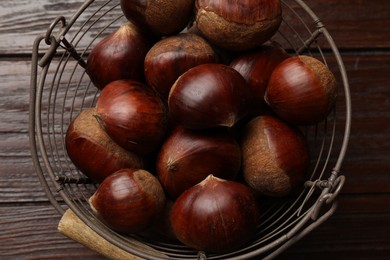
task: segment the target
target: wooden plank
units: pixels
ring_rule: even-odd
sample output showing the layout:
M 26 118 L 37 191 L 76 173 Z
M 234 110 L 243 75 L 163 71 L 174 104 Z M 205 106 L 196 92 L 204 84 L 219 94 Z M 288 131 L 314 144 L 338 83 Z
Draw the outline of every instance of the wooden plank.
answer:
M 342 49 L 349 48 L 390 48 L 390 21 L 388 18 L 390 14 L 390 9 L 387 0 L 374 0 L 370 1 L 346 0 L 342 2 L 333 0 L 331 1 L 323 0 L 313 1 L 307 0 L 306 2 L 323 22 L 336 42 L 337 46 Z M 60 15 L 64 16 L 69 20 L 83 2 L 82 0 L 71 0 L 64 2 L 56 2 L 48 0 L 41 0 L 37 1 L 27 0 L 19 0 L 17 1 L 2 1 L 0 4 L 0 33 L 2 36 L 0 39 L 0 55 L 10 54 L 14 55 L 17 54 L 30 55 L 32 43 L 37 36 L 45 32 L 53 20 Z M 287 19 L 291 24 L 295 25 L 299 24 L 298 19 L 287 8 L 286 13 Z M 120 8 L 117 8 L 104 18 L 104 23 L 109 21 L 121 14 Z M 292 0 L 285 0 L 299 16 L 304 14 Z M 87 10 L 80 20 L 84 19 L 97 10 L 94 6 Z M 102 28 L 103 24 L 94 29 L 95 33 Z M 303 27 L 299 26 L 298 32 L 305 30 Z M 104 1 L 97 1 L 101 5 Z M 92 39 L 88 37 L 88 42 Z M 311 23 L 310 19 L 307 23 Z
M 390 48 L 390 21 L 388 18 L 390 14 L 390 7 L 387 0 L 375 0 L 371 1 L 353 0 L 338 1 L 336 0 L 322 0 L 318 1 L 308 0 L 306 2 L 317 15 L 323 23 L 334 39 L 338 47 L 343 49 L 352 48 L 363 49 L 386 48 Z
M 373 195 L 371 196 L 339 196 L 340 205 L 335 214 L 326 222 L 314 230 L 282 255 L 281 259 L 292 259 L 292 257 L 304 257 L 316 256 L 322 259 L 351 259 L 349 254 L 353 253 L 354 259 L 361 259 L 374 251 L 379 260 L 388 257 L 390 240 L 390 224 L 388 220 L 390 216 L 389 204 L 390 200 L 390 195 Z M 60 216 L 49 204 L 30 205 L 28 204 L 0 205 L 0 242 L 0 255 L 6 259 L 70 259 L 104 259 L 98 255 L 56 232 Z
M 78 259 L 97 259 L 105 259 L 93 251 L 88 250 L 81 245 L 67 238 L 56 231 L 56 227 L 60 219 L 60 215 L 49 204 L 39 205 L 31 205 L 19 204 L 21 205 L 8 206 L 0 205 L 0 226 L 1 230 L 0 237 L 0 254 L 2 259 Z
M 73 10 L 83 2 L 82 0 L 73 0 L 60 3 L 44 0 L 37 1 L 25 0 L 20 0 L 18 1 L 2 1 L 0 4 L 0 32 L 2 36 L 0 40 L 0 46 L 1 54 L 31 53 L 31 47 L 35 37 L 46 30 L 55 17 L 68 14 L 63 10 Z
M 389 81 L 390 55 L 379 53 L 358 53 L 343 53 L 343 57 L 349 77 L 353 110 L 352 128 L 348 150 L 342 169 L 342 174 L 347 175 L 347 181 L 343 193 L 385 193 L 390 191 L 390 163 L 388 159 L 388 153 L 390 129 L 389 123 L 390 113 L 389 90 L 387 86 Z M 27 135 L 29 99 L 30 60 L 23 58 L 4 59 L 0 60 L 0 113 L 1 117 L 0 132 L 0 168 L 1 172 L 0 179 L 0 201 L 4 202 L 17 201 L 39 201 L 46 200 L 36 176 L 29 155 L 29 140 Z
M 277 259 L 372 259 L 388 259 L 390 254 L 390 210 L 390 164 L 388 151 L 390 130 L 390 90 L 387 85 L 390 80 L 390 7 L 387 0 L 364 1 L 360 0 L 305 0 L 325 25 L 341 51 L 346 67 L 350 83 L 353 113 L 350 143 L 341 171 L 347 178 L 342 194 L 338 197 L 339 207 L 334 216 L 285 252 Z M 34 170 L 30 154 L 28 135 L 28 121 L 30 69 L 32 44 L 37 35 L 45 32 L 52 21 L 61 14 L 68 20 L 85 0 L 69 0 L 65 2 L 58 2 L 50 0 L 0 0 L 0 106 L 0 259 L 104 259 L 104 258 L 57 232 L 57 226 L 60 216 L 48 202 Z M 77 46 L 79 52 L 83 51 L 90 43 L 95 45 L 94 36 L 121 13 L 118 8 L 100 18 L 93 31 L 85 35 Z M 309 35 L 305 27 L 293 13 L 305 15 L 292 0 L 284 0 L 291 5 L 286 18 L 305 40 Z M 97 10 L 105 0 L 97 0 L 98 4 L 89 8 L 80 18 L 80 22 L 67 34 L 66 38 L 78 40 L 82 36 L 75 31 L 86 18 Z M 329 57 L 327 49 L 329 45 L 322 36 L 318 40 L 332 69 L 337 72 L 334 60 Z M 71 76 L 72 70 L 70 66 L 64 70 L 64 78 Z M 104 7 L 95 17 L 96 19 L 110 8 Z M 41 54 L 48 48 L 43 41 L 40 46 Z M 301 45 L 301 38 L 291 40 L 293 44 Z M 335 138 L 336 143 L 340 142 L 341 136 L 339 132 Z M 45 128 L 44 131 L 59 131 L 60 129 Z M 339 112 L 345 108 L 342 103 L 337 108 Z M 337 122 L 339 127 L 343 119 L 342 115 Z M 108 33 L 111 29 L 103 32 L 100 37 Z M 114 22 L 115 26 L 124 20 Z M 56 69 L 51 67 L 50 74 Z M 53 31 L 58 32 L 59 25 Z
M 72 0 L 64 2 L 55 2 L 48 0 L 41 0 L 37 1 L 27 0 L 20 0 L 18 1 L 3 1 L 0 5 L 0 20 L 2 21 L 0 25 L 0 32 L 3 36 L 0 40 L 0 55 L 30 55 L 35 38 L 39 35 L 46 32 L 52 22 L 59 16 L 64 16 L 68 22 L 84 2 L 83 0 Z M 96 0 L 79 19 L 80 23 L 85 21 L 86 17 L 89 17 L 108 1 Z M 115 17 L 121 14 L 120 8 L 116 8 L 113 12 L 111 12 L 101 19 L 103 22 L 107 20 L 111 21 Z M 107 7 L 103 8 L 99 15 L 100 16 L 112 7 L 119 3 L 113 1 Z M 60 27 L 58 24 L 54 30 L 54 34 L 58 32 Z M 102 27 L 96 27 L 97 32 Z M 73 27 L 78 29 L 79 24 Z
M 14 132 L 23 133 L 27 135 L 29 99 L 30 59 L 8 59 L 0 61 L 0 78 L 2 79 L 0 83 L 0 109 L 1 117 L 0 132 Z
M 339 197 L 339 207 L 335 214 L 326 222 L 305 237 L 286 252 L 281 255 L 280 259 L 299 259 L 303 257 L 307 259 L 372 259 L 375 252 L 375 259 L 388 259 L 390 251 L 389 247 L 390 243 L 390 213 L 389 208 L 385 205 L 390 205 L 390 200 L 389 195 L 383 196 L 364 196 L 343 196 Z
M 377 190 L 381 190 L 384 192 L 390 192 L 390 171 L 389 154 L 388 149 L 389 145 L 390 125 L 388 124 L 390 117 L 390 89 L 388 88 L 390 64 L 390 54 L 378 55 L 373 55 L 361 53 L 359 55 L 353 54 L 343 55 L 348 74 L 351 91 L 352 107 L 352 124 L 350 141 L 346 158 L 343 167 L 343 171 L 346 175 L 348 179 L 344 192 L 353 193 L 367 193 Z

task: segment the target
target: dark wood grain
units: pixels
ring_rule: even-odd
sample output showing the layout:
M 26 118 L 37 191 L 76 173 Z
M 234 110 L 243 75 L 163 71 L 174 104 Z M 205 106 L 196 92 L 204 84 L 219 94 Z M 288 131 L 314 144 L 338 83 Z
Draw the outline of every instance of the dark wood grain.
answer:
M 0 55 L 30 55 L 33 43 L 36 37 L 47 31 L 54 19 L 60 16 L 64 16 L 66 21 L 70 21 L 72 17 L 84 2 L 83 0 L 72 0 L 59 2 L 46 0 L 37 1 L 25 0 L 17 1 L 2 1 L 0 4 L 0 33 L 2 36 L 0 39 Z M 79 19 L 79 25 L 85 21 L 86 17 L 90 17 L 94 13 L 107 1 L 96 0 Z M 119 7 L 104 17 L 99 19 L 110 21 L 122 14 Z M 113 2 L 99 13 L 100 16 L 112 7 L 120 2 Z M 58 24 L 53 31 L 55 35 L 58 31 L 60 26 Z M 100 28 L 96 28 L 98 31 Z
M 0 239 L 0 255 L 2 259 L 94 259 L 104 259 L 96 253 L 86 249 L 82 246 L 70 240 L 56 231 L 57 225 L 60 219 L 60 215 L 49 205 L 29 205 L 19 204 L 19 205 L 0 206 L 0 226 L 1 230 Z
M 281 259 L 388 259 L 390 254 L 390 162 L 389 158 L 390 114 L 390 7 L 387 0 L 362 1 L 358 0 L 307 0 L 306 2 L 323 22 L 339 48 L 346 67 L 350 85 L 353 113 L 352 126 L 348 151 L 340 172 L 348 178 L 339 198 L 339 208 L 331 218 L 280 256 Z M 49 203 L 33 168 L 29 146 L 28 129 L 30 74 L 32 43 L 37 35 L 45 32 L 55 17 L 63 14 L 68 20 L 83 1 L 79 0 L 71 0 L 63 2 L 48 0 L 1 0 L 0 5 L 0 214 L 0 259 L 103 259 L 99 255 L 59 234 L 56 229 L 60 216 Z M 333 71 L 338 70 L 334 61 L 328 54 L 329 44 L 320 39 L 320 43 Z M 93 38 L 95 34 L 90 34 L 79 44 L 78 49 L 83 49 Z M 120 14 L 116 11 L 103 19 L 102 25 Z M 87 16 L 96 11 L 97 7 L 93 7 L 84 14 Z M 41 53 L 47 48 L 42 42 Z M 337 134 L 336 141 L 340 140 L 341 136 Z M 292 4 L 291 9 L 296 10 L 296 6 Z M 66 70 L 64 75 L 69 75 L 70 71 Z M 342 103 L 337 109 L 344 109 Z M 293 19 L 291 23 L 300 23 Z
M 390 193 L 390 164 L 388 159 L 390 154 L 388 147 L 390 147 L 388 136 L 390 136 L 390 124 L 388 123 L 390 118 L 390 105 L 389 101 L 390 95 L 389 81 L 390 61 L 390 54 L 383 54 L 373 55 L 365 53 L 358 53 L 354 54 L 344 54 L 343 56 L 348 74 L 351 93 L 353 115 L 349 149 L 343 167 L 343 172 L 348 176 L 348 182 L 343 192 L 354 193 Z
M 367 259 L 373 251 L 376 255 L 376 259 L 386 259 L 390 250 L 388 246 L 390 242 L 390 224 L 388 220 L 390 216 L 390 210 L 388 206 L 390 202 L 390 196 L 371 195 L 367 197 L 363 196 L 344 196 L 339 197 L 339 208 L 330 220 L 310 233 L 286 252 L 279 257 L 283 259 L 292 259 L 292 257 L 299 259 L 337 259 Z M 56 230 L 60 216 L 50 205 L 18 204 L 20 205 L 4 205 L 0 207 L 0 227 L 2 231 L 0 235 L 0 255 L 6 259 L 70 259 L 104 259 L 95 253 L 81 246 L 60 234 Z M 381 226 L 373 233 L 372 226 Z
M 390 21 L 388 18 L 390 15 L 390 8 L 387 0 L 374 0 L 370 1 L 352 0 L 345 0 L 341 2 L 334 0 L 307 0 L 306 3 L 312 9 L 325 25 L 335 40 L 339 48 L 344 49 L 356 48 L 371 49 L 377 48 L 386 49 L 390 47 Z M 20 0 L 16 1 L 2 1 L 0 4 L 0 33 L 2 36 L 0 39 L 0 55 L 9 54 L 13 55 L 18 54 L 30 54 L 32 44 L 36 36 L 46 31 L 50 23 L 58 16 L 62 15 L 69 19 L 84 1 L 80 0 L 71 0 L 63 2 L 58 2 L 46 0 L 35 1 L 27 0 Z M 86 14 L 89 14 L 97 9 L 92 8 L 87 10 Z M 114 13 L 119 16 L 119 11 Z M 14 39 L 17 34 L 17 40 Z
M 0 6 L 0 33 L 3 37 L 0 37 L 0 54 L 30 54 L 33 41 L 37 35 L 45 31 L 53 20 L 60 15 L 66 15 L 70 13 L 63 11 L 66 10 L 75 10 L 84 2 L 81 0 L 74 0 L 58 2 L 52 1 L 40 1 L 21 0 L 17 1 L 1 1 Z
M 390 197 L 377 195 L 363 196 L 348 196 L 346 195 L 339 198 L 339 207 L 334 216 L 321 226 L 300 241 L 292 248 L 281 256 L 283 259 L 389 259 L 390 248 L 388 246 L 390 242 L 390 211 L 388 205 L 390 205 Z M 373 251 L 377 255 L 373 258 Z M 373 232 L 373 227 L 377 227 Z
M 390 7 L 387 0 L 375 0 L 371 1 L 353 0 L 338 1 L 336 0 L 307 0 L 306 3 L 316 14 L 324 24 L 336 42 L 337 46 L 342 49 L 348 49 L 352 48 L 363 49 L 386 49 L 390 47 L 390 20 L 386 18 L 390 16 Z

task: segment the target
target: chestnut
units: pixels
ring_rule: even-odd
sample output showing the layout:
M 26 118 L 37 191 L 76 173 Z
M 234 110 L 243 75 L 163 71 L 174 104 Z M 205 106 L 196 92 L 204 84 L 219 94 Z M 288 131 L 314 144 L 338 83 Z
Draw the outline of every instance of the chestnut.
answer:
M 234 179 L 237 175 L 241 166 L 241 152 L 239 144 L 231 134 L 226 129 L 222 128 L 202 130 L 193 130 L 182 127 L 177 127 L 165 140 L 159 153 L 156 161 L 158 177 L 165 191 L 169 194 L 172 199 L 175 199 L 184 191 L 200 182 L 204 179 L 212 172 L 214 176 L 225 179 Z
M 195 18 L 197 26 L 202 33 L 209 41 L 222 48 L 237 51 L 242 51 L 256 48 L 271 38 L 277 32 L 282 20 L 281 0 L 255 0 L 251 1 L 233 0 L 229 1 L 211 0 L 195 0 Z
M 131 233 L 137 233 L 143 231 L 152 226 L 163 211 L 165 206 L 165 194 L 157 178 L 149 172 L 141 169 L 122 169 L 107 177 L 99 186 L 93 195 L 89 198 L 89 204 L 99 219 L 109 227 L 117 232 L 126 234 Z
M 150 49 L 145 58 L 144 65 L 144 71 L 147 84 L 154 88 L 163 98 L 167 99 L 172 86 L 179 76 L 191 68 L 204 63 L 217 63 L 217 57 L 212 48 L 203 38 L 194 34 L 186 33 L 182 33 L 180 34 L 165 38 L 158 42 Z
M 283 119 L 297 125 L 310 125 L 318 123 L 326 119 L 335 103 L 337 94 L 336 81 L 334 75 L 324 63 L 313 57 L 302 55 L 291 57 L 285 60 L 276 67 L 272 73 L 266 90 L 264 99 L 274 112 Z
M 207 252 L 223 253 L 234 250 L 242 246 L 249 241 L 256 232 L 256 228 L 259 222 L 259 210 L 256 199 L 247 186 L 237 182 L 221 179 L 210 175 L 200 183 L 185 191 L 174 203 L 171 210 L 171 223 L 173 231 L 178 239 L 184 244 L 195 249 Z
M 122 147 L 139 155 L 148 155 L 156 151 L 159 147 L 165 135 L 167 126 L 167 114 L 165 105 L 158 95 L 149 87 L 143 83 L 131 80 L 118 80 L 109 83 L 101 92 L 96 104 L 97 112 L 97 117 L 110 137 Z
M 242 53 L 236 57 L 231 61 L 230 66 L 239 72 L 245 79 L 248 83 L 248 87 L 251 94 L 251 107 L 254 112 L 262 111 L 265 106 L 264 96 L 267 85 L 272 72 L 277 65 L 289 57 L 288 53 L 276 43 L 272 42 L 271 44 L 265 44 L 254 50 Z
M 109 175 L 123 168 L 141 168 L 145 165 L 143 159 L 137 155 L 122 148 L 112 140 L 100 125 L 96 117 L 97 113 L 95 108 L 89 108 L 81 111 L 72 121 L 67 130 L 65 138 L 66 151 L 73 164 L 84 174 L 91 179 L 97 182 L 101 182 Z
M 153 41 L 148 37 L 139 31 L 135 25 L 131 23 L 125 23 L 97 44 L 91 51 L 88 57 L 86 71 L 94 85 L 99 89 L 102 89 L 111 81 L 122 79 L 131 79 L 140 81 L 144 81 L 143 66 L 143 62 L 148 51 L 153 44 Z
M 248 108 L 248 90 L 246 81 L 237 71 L 227 65 L 219 64 L 202 64 L 188 70 L 177 79 L 170 91 L 168 99 L 168 104 L 169 112 L 173 118 L 182 125 L 188 128 L 197 129 L 209 128 L 222 126 L 229 127 L 233 126 L 248 113 Z
M 136 24 L 146 32 L 159 36 L 170 35 L 179 32 L 184 29 L 189 22 L 192 16 L 194 3 L 194 0 L 183 0 L 179 1 L 173 0 L 159 0 L 155 1 L 147 0 L 120 0 L 120 5 L 123 13 L 128 20 Z
M 303 181 L 307 173 L 310 162 L 309 148 L 306 139 L 298 128 L 272 115 L 262 115 L 254 118 L 245 126 L 241 142 L 242 156 L 242 171 L 245 182 L 254 190 L 263 195 L 275 197 L 280 197 L 290 195 L 296 190 Z

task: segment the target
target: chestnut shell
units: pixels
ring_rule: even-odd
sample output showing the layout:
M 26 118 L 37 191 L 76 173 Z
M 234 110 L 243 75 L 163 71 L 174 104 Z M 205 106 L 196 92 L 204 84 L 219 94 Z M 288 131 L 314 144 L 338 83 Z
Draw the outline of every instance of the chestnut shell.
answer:
M 135 23 L 146 32 L 159 36 L 170 35 L 178 32 L 185 28 L 192 16 L 194 0 L 151 0 L 120 0 L 121 9 L 127 19 Z
M 264 195 L 275 197 L 280 197 L 292 194 L 295 190 L 303 181 L 307 173 L 310 162 L 310 155 L 308 145 L 306 139 L 298 128 L 272 115 L 261 115 L 252 119 L 245 127 L 241 142 L 242 154 L 242 169 L 245 182 L 254 190 Z
M 210 128 L 223 126 L 226 127 L 232 127 L 248 113 L 248 90 L 246 81 L 237 71 L 230 67 L 222 64 L 202 64 L 190 69 L 179 77 L 171 89 L 168 99 L 168 104 L 170 116 L 187 128 L 198 129 Z
M 177 238 L 186 245 L 195 249 L 210 252 L 222 253 L 235 250 L 250 240 L 254 234 L 258 225 L 259 209 L 255 198 L 250 190 L 244 185 L 238 182 L 223 180 L 211 175 L 204 180 L 186 191 L 174 202 L 171 212 L 171 222 L 172 228 Z
M 147 155 L 156 151 L 159 147 L 166 133 L 167 125 L 167 114 L 165 105 L 155 91 L 154 91 L 146 85 L 140 82 L 129 80 L 118 80 L 110 83 L 102 90 L 96 105 L 99 120 L 110 137 L 121 146 L 126 149 L 140 155 Z
M 282 20 L 281 0 L 255 0 L 251 1 L 233 0 L 196 0 L 195 3 L 196 10 L 195 14 L 197 26 L 202 33 L 209 41 L 222 48 L 237 51 L 242 51 L 256 48 L 271 38 L 277 32 Z
M 235 139 L 226 129 L 222 128 L 202 130 L 192 130 L 181 127 L 177 127 L 166 139 L 163 144 L 158 155 L 156 164 L 157 173 L 162 186 L 172 199 L 176 199 L 181 193 L 202 181 L 212 172 L 214 176 L 225 179 L 234 179 L 239 172 L 241 165 L 241 149 L 238 143 Z
M 112 229 L 122 233 L 137 233 L 145 230 L 153 225 L 155 220 L 162 214 L 165 206 L 165 194 L 158 180 L 149 172 L 144 170 L 122 169 L 107 177 L 99 186 L 89 200 L 90 205 L 92 209 L 103 222 Z
M 144 66 L 144 71 L 147 84 L 154 88 L 163 98 L 167 99 L 171 88 L 179 76 L 180 76 L 189 69 L 198 65 L 206 63 L 213 63 L 217 62 L 217 57 L 212 48 L 203 38 L 194 34 L 186 33 L 182 33 L 177 35 L 165 38 L 156 43 L 149 51 L 145 57 Z
M 109 82 L 122 79 L 130 79 L 140 81 L 144 81 L 143 66 L 143 62 L 148 51 L 152 47 L 153 41 L 139 30 L 133 23 L 126 23 L 121 25 L 118 29 L 99 42 L 91 51 L 88 57 L 86 71 L 94 85 L 99 89 L 103 89 Z
M 266 105 L 264 99 L 265 92 L 271 75 L 276 66 L 289 57 L 288 53 L 276 43 L 272 43 L 270 44 L 265 44 L 254 50 L 242 53 L 236 57 L 231 61 L 230 66 L 240 73 L 248 83 L 248 87 L 251 94 L 251 106 L 253 111 L 256 112 L 262 111 Z
M 87 108 L 89 109 L 82 110 L 72 121 L 67 130 L 65 140 L 67 154 L 71 160 L 80 171 L 88 177 L 95 181 L 100 182 L 104 180 L 109 175 L 123 168 L 141 168 L 145 165 L 143 159 L 137 155 L 122 148 L 112 140 L 100 125 L 95 116 L 97 115 L 95 108 Z
M 332 72 L 321 62 L 315 58 L 308 56 L 294 56 L 285 60 L 276 67 L 272 73 L 265 94 L 265 100 L 274 112 L 283 119 L 297 125 L 310 125 L 318 123 L 322 121 L 328 116 L 336 101 L 337 91 L 336 80 Z

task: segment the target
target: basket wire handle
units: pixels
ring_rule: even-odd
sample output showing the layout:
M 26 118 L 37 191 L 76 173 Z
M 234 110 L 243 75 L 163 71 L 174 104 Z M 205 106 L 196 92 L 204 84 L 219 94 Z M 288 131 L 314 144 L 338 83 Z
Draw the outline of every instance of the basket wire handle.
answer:
M 311 219 L 316 220 L 324 203 L 327 204 L 335 203 L 335 200 L 342 188 L 344 184 L 345 180 L 345 176 L 341 175 L 341 176 L 337 177 L 333 183 L 331 182 L 327 182 L 327 187 L 325 188 L 323 193 L 320 197 L 315 205 L 313 210 L 311 214 Z
M 57 24 L 60 23 L 61 23 L 61 28 L 65 27 L 66 25 L 66 20 L 64 16 L 59 16 L 51 23 L 47 31 L 46 30 L 45 39 L 45 43 L 48 45 L 50 45 L 54 42 L 51 40 L 51 36 L 53 33 L 53 31 Z
M 305 203 L 316 188 L 322 189 L 322 194 L 317 201 L 311 208 L 308 213 L 295 227 L 286 234 L 279 239 L 280 247 L 263 259 L 268 260 L 273 259 L 292 245 L 301 239 L 332 216 L 337 209 L 338 203 L 335 199 L 337 197 L 343 186 L 345 181 L 345 176 L 339 175 L 334 181 L 330 180 L 323 180 L 309 181 L 304 184 L 310 188 L 308 195 L 303 204 Z M 319 217 L 319 213 L 324 203 L 327 204 L 331 204 L 330 208 L 326 211 Z M 305 226 L 310 218 L 314 221 L 310 224 Z M 333 175 L 337 175 L 337 171 L 333 170 Z M 301 211 L 302 207 L 298 210 Z
M 58 16 L 51 24 L 46 32 L 38 36 L 33 43 L 31 71 L 30 86 L 30 96 L 29 109 L 30 113 L 29 118 L 29 136 L 32 159 L 40 182 L 48 198 L 51 203 L 59 213 L 63 214 L 64 210 L 58 202 L 55 196 L 51 192 L 51 188 L 43 173 L 43 169 L 41 166 L 38 156 L 38 149 L 43 152 L 42 139 L 39 133 L 40 117 L 40 113 L 36 112 L 41 110 L 40 105 L 40 100 L 42 93 L 42 86 L 44 83 L 44 77 L 41 77 L 38 83 L 38 66 L 44 69 L 40 72 L 44 75 L 46 74 L 51 61 L 60 45 L 60 40 L 56 39 L 64 39 L 64 36 L 57 37 L 52 33 L 57 24 L 61 23 L 61 28 L 57 35 L 65 34 L 67 30 L 67 26 L 66 19 L 62 16 Z M 40 45 L 43 40 L 49 47 L 42 57 L 39 60 L 39 51 Z M 62 189 L 62 186 L 58 183 L 54 183 L 54 188 L 58 191 Z M 49 168 L 49 174 L 52 174 Z
M 314 42 L 316 42 L 317 38 L 323 33 L 324 27 L 323 23 L 318 19 L 317 18 L 314 22 L 317 26 L 317 28 L 311 35 L 303 44 L 300 49 L 297 50 L 298 55 L 299 54 L 303 53 L 304 50 L 309 49 L 311 44 Z
M 41 166 L 40 161 L 38 157 L 38 152 L 37 137 L 40 144 L 39 135 L 36 134 L 38 130 L 36 126 L 39 121 L 38 119 L 39 115 L 36 111 L 36 107 L 40 103 L 36 101 L 38 94 L 37 96 L 38 87 L 37 89 L 38 81 L 37 83 L 38 75 L 38 67 L 39 63 L 38 58 L 38 54 L 40 42 L 45 38 L 44 33 L 36 38 L 33 45 L 32 57 L 30 90 L 29 115 L 29 137 L 31 153 L 32 158 L 35 169 L 37 173 L 38 178 L 49 200 L 56 210 L 62 214 L 64 213 L 64 211 L 51 191 L 49 184 L 47 180 L 43 174 L 43 170 Z M 52 52 L 54 45 L 50 45 L 53 46 L 48 50 Z M 50 36 L 53 41 L 56 39 L 52 36 Z M 49 67 L 45 66 L 43 67 L 46 69 Z M 55 185 L 58 190 L 59 186 Z
M 73 57 L 79 57 L 74 48 L 65 38 L 64 35 L 68 32 L 70 28 L 81 14 L 94 0 L 86 0 L 79 10 L 71 18 L 68 24 L 63 16 L 57 17 L 50 25 L 46 32 L 36 37 L 32 47 L 32 57 L 30 82 L 29 123 L 29 138 L 32 160 L 39 180 L 49 200 L 54 207 L 61 215 L 65 212 L 51 191 L 51 186 L 44 175 L 44 171 L 40 160 L 38 154 L 40 154 L 46 166 L 48 165 L 44 147 L 40 131 L 40 110 L 41 112 L 40 102 L 43 86 L 45 82 L 45 75 L 47 74 L 50 63 L 56 53 L 59 46 L 63 43 L 65 47 Z M 49 47 L 40 59 L 39 53 L 41 42 L 44 40 Z M 58 191 L 62 189 L 62 184 L 54 181 L 54 189 Z M 50 166 L 46 168 L 48 174 L 54 179 L 54 174 Z M 59 23 L 61 26 L 57 34 L 52 33 Z M 42 68 L 40 78 L 38 78 L 38 67 Z M 77 59 L 82 67 L 83 65 L 82 59 L 77 58 Z
M 311 215 L 312 220 L 316 220 L 323 205 L 323 203 L 330 204 L 334 202 L 336 198 L 339 194 L 345 182 L 345 176 L 341 175 L 335 179 L 321 180 L 318 179 L 314 181 L 307 181 L 305 184 L 306 187 L 311 187 L 297 213 L 299 217 L 305 205 L 316 189 L 320 189 L 323 191 L 320 197 L 312 210 Z M 335 169 L 333 170 L 334 174 L 337 174 Z
M 336 210 L 338 205 L 337 201 L 335 201 L 332 205 L 329 210 L 325 212 L 322 216 L 317 219 L 316 220 L 316 221 L 302 229 L 299 233 L 296 229 L 291 231 L 280 239 L 281 243 L 281 245 L 274 251 L 270 254 L 263 258 L 263 260 L 270 260 L 275 258 L 279 255 L 298 241 L 300 240 L 312 231 L 317 227 L 323 223 L 328 219 L 334 214 Z M 302 226 L 298 225 L 297 227 L 298 229 Z M 302 221 L 303 224 L 307 221 Z M 287 241 L 283 244 L 282 243 L 283 241 Z
M 86 62 L 82 58 L 77 52 L 74 47 L 64 36 L 67 30 L 68 25 L 64 16 L 58 16 L 50 25 L 44 36 L 45 43 L 50 46 L 46 53 L 44 55 L 39 61 L 38 63 L 40 67 L 46 66 L 51 60 L 57 52 L 58 47 L 60 47 L 67 51 L 78 63 L 81 67 L 86 68 Z M 54 30 L 59 23 L 61 26 L 59 32 L 54 36 Z

